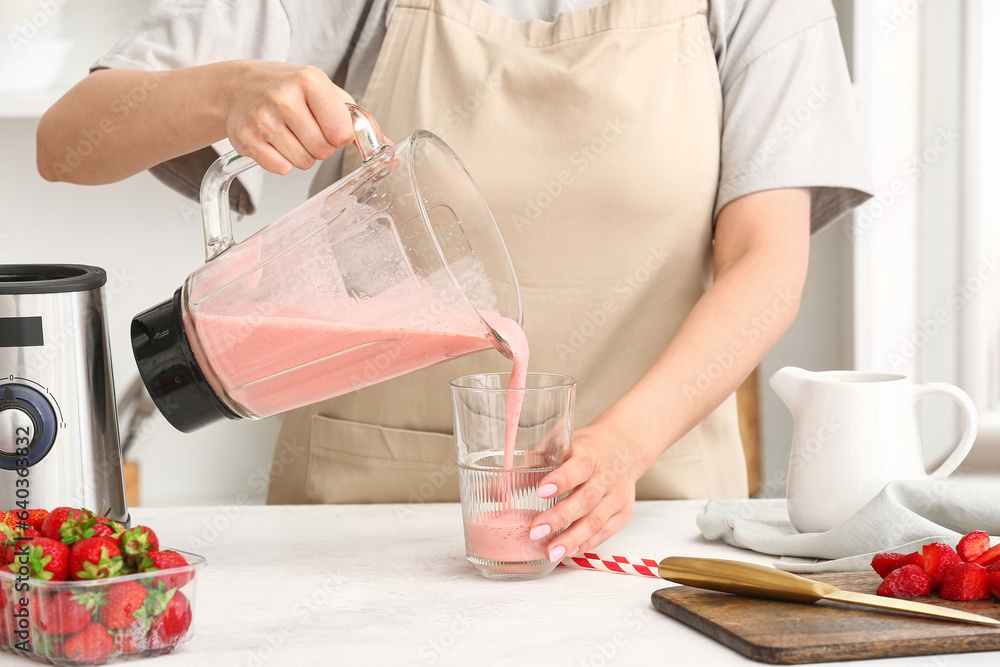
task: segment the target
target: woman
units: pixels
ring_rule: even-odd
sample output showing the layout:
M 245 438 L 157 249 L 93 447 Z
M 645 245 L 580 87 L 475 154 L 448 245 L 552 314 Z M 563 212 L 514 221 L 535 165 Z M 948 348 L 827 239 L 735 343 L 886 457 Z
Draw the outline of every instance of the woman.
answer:
M 548 547 L 551 560 L 597 546 L 628 522 L 635 498 L 747 496 L 746 473 L 736 422 L 734 390 L 793 320 L 806 276 L 809 234 L 867 198 L 871 189 L 858 139 L 857 118 L 834 15 L 828 0 L 539 0 L 522 4 L 498 0 L 353 0 L 343 3 L 206 0 L 163 4 L 140 22 L 85 79 L 46 114 L 39 127 L 39 169 L 46 178 L 96 184 L 118 180 L 148 168 L 189 194 L 214 153 L 204 147 L 228 137 L 238 151 L 281 175 L 323 159 L 314 191 L 358 165 L 354 152 L 336 150 L 351 142 L 351 126 L 342 101 L 358 98 L 392 139 L 422 127 L 438 132 L 465 162 L 497 218 L 521 285 L 532 370 L 570 374 L 578 379 L 578 423 L 572 459 L 541 481 L 545 496 L 576 490 L 533 522 L 533 539 L 568 526 Z M 464 373 L 503 368 L 499 355 L 483 352 L 285 415 L 269 495 L 269 502 L 435 501 L 456 499 L 447 381 Z M 141 87 L 145 100 L 120 112 L 101 145 L 75 170 L 60 169 L 60 149 L 114 115 L 115 104 Z

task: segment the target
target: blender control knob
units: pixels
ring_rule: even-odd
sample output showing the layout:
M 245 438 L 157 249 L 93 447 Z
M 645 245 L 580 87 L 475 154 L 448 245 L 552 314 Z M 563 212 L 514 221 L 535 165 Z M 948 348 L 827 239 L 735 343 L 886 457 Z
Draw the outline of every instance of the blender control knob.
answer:
M 41 460 L 51 449 L 54 443 L 58 427 L 58 422 L 51 404 L 42 393 L 31 387 L 18 383 L 0 384 L 0 469 L 12 470 L 32 466 Z

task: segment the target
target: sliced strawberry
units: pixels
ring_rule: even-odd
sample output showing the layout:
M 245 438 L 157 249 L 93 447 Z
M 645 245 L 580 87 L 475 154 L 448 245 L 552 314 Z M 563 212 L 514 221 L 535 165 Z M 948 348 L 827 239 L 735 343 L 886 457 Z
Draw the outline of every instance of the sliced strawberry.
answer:
M 905 565 L 917 565 L 923 568 L 923 558 L 919 552 L 912 552 L 907 554 L 893 553 L 881 553 L 874 556 L 871 563 L 872 568 L 884 579 L 888 573 Z
M 128 628 L 142 619 L 137 613 L 142 611 L 147 595 L 147 590 L 140 582 L 132 580 L 111 585 L 108 590 L 107 605 L 102 608 L 100 614 L 101 621 L 111 630 L 118 630 Z
M 986 567 L 987 572 L 990 573 L 997 571 L 1000 571 L 1000 560 L 995 561 L 987 566 Z
M 931 580 L 927 573 L 920 566 L 909 564 L 895 569 L 888 573 L 877 590 L 877 594 L 883 596 L 903 598 L 917 597 L 931 594 Z
M 991 595 L 987 580 L 987 572 L 983 566 L 972 563 L 963 562 L 954 565 L 945 572 L 939 592 L 940 597 L 947 600 L 966 601 L 988 599 Z
M 70 577 L 74 579 L 93 579 L 106 578 L 120 575 L 123 563 L 117 543 L 112 538 L 98 537 L 89 537 L 74 543 L 70 551 L 69 562 L 69 569 Z
M 993 595 L 999 599 L 1000 599 L 1000 570 L 994 570 L 992 571 L 987 571 L 987 585 Z
M 46 596 L 39 601 L 38 610 L 38 626 L 45 632 L 49 634 L 60 635 L 72 634 L 80 631 L 91 622 L 95 610 L 105 603 L 104 595 L 98 592 L 86 591 L 73 592 L 65 591 L 57 594 Z
M 111 655 L 114 645 L 113 638 L 106 628 L 101 624 L 92 622 L 79 632 L 68 637 L 64 643 L 64 655 L 68 659 L 90 664 L 99 664 L 105 662 Z
M 1000 561 L 1000 543 L 986 550 L 977 557 L 973 562 L 986 567 Z
M 975 561 L 976 558 L 990 547 L 990 537 L 985 531 L 977 530 L 966 534 L 959 542 L 956 550 L 963 561 L 968 562 Z
M 952 565 L 963 562 L 956 551 L 948 545 L 943 543 L 931 543 L 923 547 L 922 552 L 924 569 L 931 579 L 931 586 L 933 590 L 939 589 L 945 573 Z

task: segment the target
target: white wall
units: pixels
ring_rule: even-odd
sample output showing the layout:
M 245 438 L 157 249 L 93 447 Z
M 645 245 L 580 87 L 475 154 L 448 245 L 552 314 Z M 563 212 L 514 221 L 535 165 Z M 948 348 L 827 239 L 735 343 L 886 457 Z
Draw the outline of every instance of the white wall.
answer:
M 204 255 L 200 215 L 193 205 L 145 173 L 120 183 L 96 187 L 47 183 L 37 175 L 34 163 L 35 120 L 0 120 L 0 146 L 4 147 L 0 167 L 0 263 L 81 263 L 102 266 L 110 275 L 106 293 L 114 372 L 119 396 L 137 374 L 129 340 L 129 325 L 134 314 L 171 296 L 187 275 L 202 264 Z M 234 502 L 244 491 L 252 501 L 263 502 L 263 493 L 247 484 L 251 475 L 268 465 L 279 421 L 219 423 L 189 435 L 178 433 L 157 414 L 134 448 L 133 457 L 140 464 L 143 505 L 217 504 Z M 310 175 L 298 173 L 282 180 L 276 177 L 266 179 L 263 211 L 235 225 L 238 239 L 298 204 L 305 195 Z
M 116 388 L 119 397 L 137 374 L 128 337 L 132 315 L 171 296 L 187 275 L 201 265 L 204 255 L 200 214 L 195 206 L 145 173 L 113 185 L 90 187 L 47 183 L 37 175 L 35 164 L 36 117 L 0 120 L 0 263 L 82 263 L 104 267 L 110 278 L 105 291 Z M 188 435 L 177 432 L 156 412 L 129 455 L 140 464 L 142 503 L 149 505 L 220 504 L 263 501 L 263 486 L 249 482 L 254 475 L 266 474 L 279 423 L 277 418 L 256 422 L 225 422 Z M 149 6 L 148 0 L 64 0 L 47 4 L 49 15 L 40 14 L 42 2 L 23 0 L 17 8 L 8 5 L 5 19 L 18 8 L 48 32 L 72 37 L 75 46 L 57 87 L 65 89 L 86 75 L 89 65 L 116 42 L 127 26 Z M 297 173 L 284 179 L 270 175 L 265 181 L 265 196 L 260 213 L 236 224 L 235 234 L 239 240 L 300 202 L 305 196 L 310 174 Z M 32 96 L 0 95 L 0 116 L 24 102 Z

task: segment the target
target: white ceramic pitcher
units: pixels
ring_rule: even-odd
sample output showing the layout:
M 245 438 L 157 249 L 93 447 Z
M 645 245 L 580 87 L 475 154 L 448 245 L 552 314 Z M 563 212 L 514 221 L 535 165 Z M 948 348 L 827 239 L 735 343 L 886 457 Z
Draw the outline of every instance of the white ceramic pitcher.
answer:
M 961 389 L 946 383 L 915 384 L 902 375 L 857 371 L 812 372 L 793 367 L 784 367 L 771 377 L 770 385 L 792 413 L 794 424 L 787 485 L 788 508 L 791 521 L 799 532 L 822 532 L 839 525 L 867 503 L 890 481 L 902 479 L 943 479 L 952 473 L 968 454 L 977 434 L 977 416 L 973 401 Z M 963 433 L 957 446 L 944 462 L 929 475 L 925 469 L 914 409 L 917 400 L 932 393 L 946 395 L 957 401 L 963 414 Z

